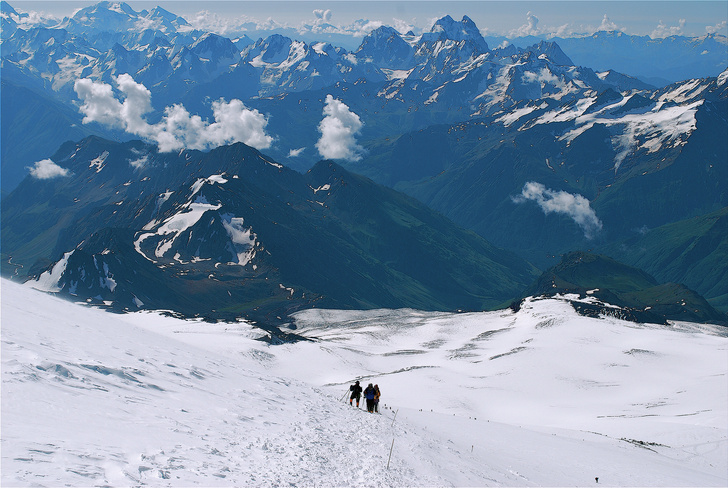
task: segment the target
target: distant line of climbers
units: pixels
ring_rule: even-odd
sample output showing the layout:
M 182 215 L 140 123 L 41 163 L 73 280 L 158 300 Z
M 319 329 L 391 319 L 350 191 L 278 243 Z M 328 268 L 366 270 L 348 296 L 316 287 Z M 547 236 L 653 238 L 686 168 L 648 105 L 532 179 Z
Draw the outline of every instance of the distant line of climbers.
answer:
M 371 382 L 363 392 L 364 396 L 366 400 L 367 410 L 370 413 L 379 413 L 378 407 L 381 394 L 378 385 L 372 385 Z M 356 400 L 356 406 L 359 407 L 362 392 L 362 388 L 358 379 L 349 389 L 351 393 L 350 398 L 350 405 L 354 406 L 352 401 Z

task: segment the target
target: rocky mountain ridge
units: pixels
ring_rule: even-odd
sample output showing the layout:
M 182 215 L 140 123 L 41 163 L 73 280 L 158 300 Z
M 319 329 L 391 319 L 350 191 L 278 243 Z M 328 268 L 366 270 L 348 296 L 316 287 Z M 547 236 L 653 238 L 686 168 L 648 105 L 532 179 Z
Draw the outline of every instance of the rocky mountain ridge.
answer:
M 337 160 L 337 171 L 371 189 L 356 173 L 406 193 L 500 247 L 513 251 L 543 269 L 553 265 L 563 253 L 577 249 L 609 249 L 613 258 L 635 256 L 625 247 L 639 234 L 725 209 L 727 99 L 725 71 L 717 77 L 683 81 L 659 89 L 613 70 L 599 71 L 576 65 L 557 43 L 538 40 L 524 47 L 490 44 L 467 15 L 459 22 L 446 15 L 424 34 L 401 34 L 388 26 L 375 29 L 352 52 L 323 42 L 308 43 L 277 35 L 258 40 L 232 39 L 191 29 L 182 18 L 161 9 L 138 12 L 123 4 L 101 2 L 58 25 L 19 29 L 4 4 L 2 45 L 3 183 L 18 181 L 31 170 L 35 173 L 3 201 L 3 272 L 50 276 L 59 258 L 78 259 L 68 291 L 84 281 L 92 299 L 110 292 L 109 273 L 122 276 L 104 256 L 103 238 L 118 243 L 119 252 L 143 268 L 196 266 L 195 277 L 211 276 L 198 254 L 237 271 L 265 255 L 257 250 L 262 233 L 249 225 L 250 217 L 224 209 L 238 206 L 205 193 L 243 185 L 230 169 L 195 151 L 159 152 L 138 141 L 119 146 L 93 138 L 57 148 L 64 140 L 78 141 L 91 134 L 125 142 L 137 136 L 83 118 L 75 86 L 79 79 L 116 97 L 120 77 L 150 96 L 145 131 L 176 110 L 200 126 L 212 120 L 215 101 L 233 101 L 251 109 L 267 132 L 268 147 L 258 156 L 273 168 L 321 172 L 317 150 L 328 102 L 337 101 L 357 120 L 358 161 Z M 400 219 L 390 211 L 375 211 L 376 228 L 352 224 L 351 201 L 343 200 L 334 205 L 341 214 L 336 232 L 353 236 L 345 247 L 388 265 L 373 244 L 389 223 L 398 232 L 423 219 Z M 462 308 L 458 302 L 422 298 L 440 286 L 409 264 L 405 277 L 391 273 L 396 292 L 354 295 L 362 307 L 377 303 L 436 303 L 448 309 Z M 517 295 L 516 284 L 526 285 L 533 270 L 521 262 L 506 280 L 509 296 L 484 293 L 504 271 L 492 266 L 465 308 L 489 306 Z M 692 269 L 709 269 L 722 240 L 697 238 L 711 247 L 680 262 L 681 275 L 670 274 L 671 279 L 694 282 Z M 720 275 L 695 288 L 717 306 L 723 303 Z M 307 192 L 289 171 L 284 179 L 297 189 L 271 179 L 272 188 L 302 196 Z M 304 289 L 316 297 L 303 273 L 279 289 Z M 272 215 L 282 210 L 267 190 L 256 193 Z M 303 198 L 297 211 L 320 211 L 325 202 Z M 39 181 L 38 165 L 51 168 L 57 178 Z M 72 164 L 69 154 L 90 146 L 97 148 Z M 464 285 L 467 275 L 451 262 L 446 267 Z M 292 233 L 265 240 L 265 250 L 291 237 Z M 406 262 L 406 251 L 388 246 L 388 253 Z M 173 230 L 194 215 L 200 217 L 182 231 Z M 117 196 L 137 194 L 139 207 Z M 123 306 L 134 306 L 133 293 L 126 293 Z M 37 200 L 26 202 L 21 193 L 30 191 Z M 76 186 L 88 192 L 69 198 Z M 343 296 L 331 301 L 355 306 Z M 293 261 L 270 269 L 290 269 Z M 178 290 L 190 284 L 184 275 Z M 270 293 L 266 284 L 255 293 Z M 314 180 L 310 189 L 326 186 Z M 371 198 L 381 190 L 364 192 Z M 222 147 L 212 153 L 229 154 Z
M 504 303 L 535 276 L 536 270 L 513 254 L 496 248 L 472 233 L 463 230 L 414 200 L 349 172 L 334 163 L 322 161 L 304 176 L 242 144 L 222 147 L 208 153 L 185 151 L 178 155 L 160 153 L 139 142 L 121 144 L 94 138 L 64 146 L 53 158 L 70 170 L 69 176 L 47 181 L 27 180 L 3 202 L 4 271 L 14 266 L 17 275 L 32 275 L 35 287 L 101 303 L 116 309 L 163 308 L 185 314 L 228 318 L 242 315 L 255 320 L 270 321 L 300 308 L 316 306 L 356 308 L 484 309 Z

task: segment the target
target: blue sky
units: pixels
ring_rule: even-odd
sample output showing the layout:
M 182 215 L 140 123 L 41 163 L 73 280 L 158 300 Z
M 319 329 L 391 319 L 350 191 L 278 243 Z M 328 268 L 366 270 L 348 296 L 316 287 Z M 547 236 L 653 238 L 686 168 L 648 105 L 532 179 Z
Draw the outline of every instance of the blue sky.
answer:
M 389 25 L 404 31 L 410 28 L 417 32 L 429 29 L 434 20 L 448 14 L 457 20 L 467 14 L 486 35 L 512 37 L 529 34 L 533 35 L 566 37 L 578 34 L 591 34 L 598 30 L 621 30 L 628 34 L 664 37 L 670 35 L 701 36 L 711 32 L 728 35 L 728 2 L 722 1 L 482 1 L 466 0 L 414 1 L 301 1 L 279 0 L 257 1 L 131 1 L 126 2 L 136 10 L 149 9 L 157 5 L 186 19 L 195 26 L 227 35 L 243 31 L 255 39 L 256 29 L 291 28 L 303 33 L 324 29 L 331 33 L 350 35 L 359 38 L 368 31 L 380 25 Z M 98 3 L 94 1 L 11 1 L 10 5 L 19 11 L 34 11 L 58 17 L 70 16 L 76 9 Z

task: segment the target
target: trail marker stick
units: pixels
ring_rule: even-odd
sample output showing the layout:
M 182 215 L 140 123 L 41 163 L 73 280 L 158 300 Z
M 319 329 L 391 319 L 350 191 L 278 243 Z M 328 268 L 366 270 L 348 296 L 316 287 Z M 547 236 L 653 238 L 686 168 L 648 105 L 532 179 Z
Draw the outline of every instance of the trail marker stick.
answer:
M 390 450 L 387 467 L 386 469 L 388 470 L 390 465 L 391 457 L 393 449 L 394 441 L 395 439 L 393 438 L 392 444 Z

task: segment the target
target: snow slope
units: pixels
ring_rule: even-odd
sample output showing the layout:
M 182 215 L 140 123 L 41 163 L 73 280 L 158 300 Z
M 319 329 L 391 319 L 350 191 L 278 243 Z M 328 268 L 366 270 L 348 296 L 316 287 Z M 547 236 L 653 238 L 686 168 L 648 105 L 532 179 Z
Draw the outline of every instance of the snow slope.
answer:
M 725 486 L 728 481 L 728 337 L 720 327 L 681 323 L 663 327 L 580 317 L 560 299 L 527 301 L 517 315 L 509 311 L 466 314 L 424 313 L 412 310 L 355 312 L 309 310 L 296 315 L 297 332 L 316 340 L 275 346 L 256 340 L 264 334 L 246 323 L 209 323 L 181 320 L 150 313 L 117 315 L 67 302 L 3 279 L 2 288 L 2 486 L 280 486 L 580 486 L 601 484 L 627 486 Z M 371 415 L 342 401 L 350 381 L 377 382 L 383 390 L 382 415 Z

